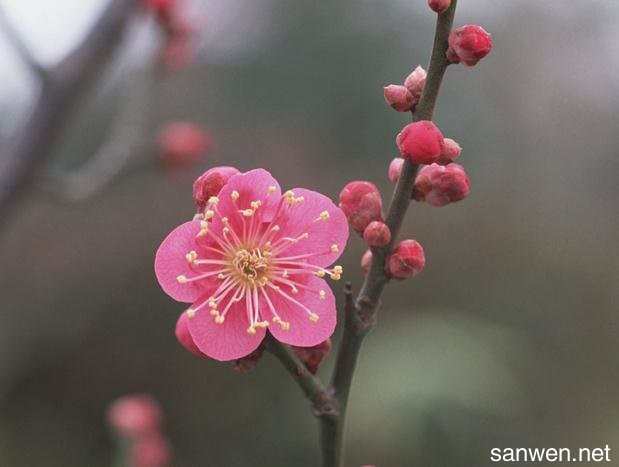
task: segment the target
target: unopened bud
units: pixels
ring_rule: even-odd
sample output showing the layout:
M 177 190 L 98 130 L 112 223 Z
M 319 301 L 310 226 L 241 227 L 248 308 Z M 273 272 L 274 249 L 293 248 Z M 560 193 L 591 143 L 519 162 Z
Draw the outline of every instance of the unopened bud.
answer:
M 403 128 L 396 138 L 396 143 L 403 158 L 407 158 L 414 164 L 430 164 L 437 161 L 440 156 L 442 151 L 444 138 L 438 127 L 431 121 L 425 120 L 409 124 Z
M 458 143 L 452 139 L 446 137 L 443 142 L 443 146 L 442 151 L 437 163 L 442 165 L 446 165 L 454 161 L 460 156 L 462 149 Z
M 430 8 L 434 11 L 438 13 L 441 13 L 448 9 L 451 4 L 451 0 L 428 0 L 428 4 Z
M 234 167 L 224 166 L 210 168 L 206 172 L 196 179 L 193 185 L 193 198 L 200 212 L 205 209 L 209 199 L 213 196 L 217 196 L 223 187 L 228 181 L 233 176 L 240 173 L 240 171 Z
M 434 164 L 421 168 L 415 180 L 413 192 L 413 198 L 418 201 L 424 201 L 433 206 L 440 207 L 464 199 L 470 193 L 470 182 L 464 168 L 458 164 L 452 163 L 445 166 Z
M 236 371 L 243 374 L 247 373 L 253 370 L 257 365 L 259 361 L 262 357 L 264 352 L 264 345 L 261 344 L 258 348 L 251 353 L 239 359 L 235 360 L 233 368 Z
M 491 51 L 493 45 L 491 35 L 478 25 L 466 25 L 453 30 L 448 37 L 449 48 L 446 55 L 451 62 L 457 63 L 461 62 L 467 66 L 474 66 Z
M 425 265 L 425 257 L 423 248 L 417 241 L 410 239 L 401 242 L 397 245 L 392 253 L 387 259 L 385 266 L 385 271 L 388 276 L 397 279 L 404 279 L 415 276 L 422 271 Z
M 331 340 L 328 339 L 317 345 L 310 347 L 303 347 L 291 346 L 294 352 L 312 374 L 316 374 L 317 370 L 324 359 L 330 352 L 332 345 Z
M 415 106 L 418 103 L 426 83 L 427 74 L 423 67 L 417 66 L 409 75 L 404 82 L 404 86 L 409 90 L 413 97 L 413 102 Z
M 397 182 L 400 176 L 404 162 L 404 158 L 394 158 L 391 162 L 388 169 L 388 176 L 389 180 L 393 183 Z
M 382 220 L 382 201 L 380 193 L 378 189 L 373 183 L 365 181 L 354 181 L 347 184 L 341 192 L 339 196 L 340 202 L 339 206 L 346 216 L 352 228 L 361 235 L 369 223 L 376 220 Z
M 199 350 L 191 336 L 189 329 L 188 324 L 189 317 L 188 312 L 183 312 L 177 321 L 175 329 L 175 335 L 178 341 L 186 350 L 199 357 L 203 358 L 207 358 L 207 356 Z
M 158 140 L 162 158 L 164 162 L 170 165 L 183 165 L 197 162 L 211 145 L 211 141 L 210 136 L 197 125 L 189 122 L 174 122 L 165 125 L 159 133 Z
M 410 111 L 414 103 L 414 99 L 412 93 L 405 86 L 392 84 L 384 87 L 384 96 L 385 100 L 391 107 L 400 112 Z
M 363 272 L 364 275 L 367 275 L 370 269 L 372 261 L 372 253 L 370 249 L 369 249 L 362 255 L 361 260 L 361 268 Z
M 364 240 L 368 246 L 375 247 L 381 247 L 387 245 L 391 240 L 391 234 L 390 230 L 388 226 L 382 222 L 378 221 L 373 221 L 368 225 L 364 231 L 363 236 Z
M 131 445 L 130 452 L 131 467 L 164 467 L 168 466 L 171 459 L 171 450 L 168 441 L 159 433 L 152 433 L 138 439 Z
M 122 437 L 134 439 L 159 430 L 162 418 L 162 412 L 159 405 L 153 397 L 147 394 L 135 394 L 123 396 L 117 399 L 109 406 L 107 414 L 108 422 L 113 429 Z

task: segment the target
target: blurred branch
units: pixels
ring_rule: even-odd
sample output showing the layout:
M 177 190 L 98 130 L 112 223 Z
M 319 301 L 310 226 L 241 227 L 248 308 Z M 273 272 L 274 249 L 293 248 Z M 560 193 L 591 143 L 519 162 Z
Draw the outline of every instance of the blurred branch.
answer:
M 33 74 L 42 81 L 46 80 L 48 76 L 47 69 L 39 63 L 28 46 L 26 45 L 18 31 L 15 28 L 6 14 L 4 9 L 0 4 L 0 28 L 15 50 L 21 59 L 28 67 Z
M 141 73 L 129 80 L 128 86 L 120 100 L 121 110 L 113 118 L 112 126 L 105 140 L 92 156 L 80 167 L 67 173 L 55 174 L 48 174 L 45 178 L 46 188 L 63 198 L 73 201 L 85 199 L 99 191 L 114 179 L 127 165 L 133 156 L 140 153 L 140 149 L 145 147 L 147 140 L 145 133 L 148 115 L 149 99 L 151 92 L 151 84 L 145 81 L 152 79 L 150 69 L 145 73 Z
M 40 93 L 29 118 L 14 136 L 0 158 L 0 211 L 6 210 L 8 204 L 31 179 L 37 167 L 47 158 L 80 98 L 100 76 L 101 71 L 121 41 L 127 26 L 132 17 L 131 12 L 137 6 L 138 0 L 112 0 L 81 43 L 59 63 L 47 71 L 48 78 L 43 82 Z
M 379 248 L 372 248 L 373 257 L 371 267 L 355 302 L 353 304 L 351 287 L 346 285 L 346 310 L 344 334 L 338 352 L 331 384 L 332 391 L 338 401 L 339 415 L 333 419 L 321 421 L 321 435 L 324 467 L 338 467 L 342 465 L 343 437 L 347 404 L 359 352 L 364 338 L 374 328 L 383 290 L 389 279 L 385 273 L 385 260 L 393 248 L 410 202 L 414 180 L 418 167 L 406 160 L 404 164 L 389 207 L 386 222 L 392 233 L 392 239 L 389 245 Z M 428 120 L 432 119 L 442 79 L 449 63 L 446 56 L 448 45 L 448 37 L 452 27 L 457 1 L 452 0 L 451 5 L 444 13 L 438 15 L 433 48 L 426 83 L 420 101 L 412 117 L 413 121 Z
M 266 338 L 266 348 L 271 353 L 279 360 L 299 385 L 308 399 L 312 402 L 315 415 L 319 417 L 330 418 L 338 413 L 337 403 L 334 398 L 330 395 L 318 377 L 314 376 L 292 351 L 289 347 L 282 343 L 271 337 Z

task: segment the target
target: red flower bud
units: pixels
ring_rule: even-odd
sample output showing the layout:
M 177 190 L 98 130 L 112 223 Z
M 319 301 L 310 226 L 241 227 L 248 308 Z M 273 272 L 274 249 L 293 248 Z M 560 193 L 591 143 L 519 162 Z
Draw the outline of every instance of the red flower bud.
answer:
M 369 223 L 376 220 L 382 220 L 382 201 L 380 193 L 378 189 L 373 183 L 365 181 L 354 181 L 347 184 L 341 192 L 339 196 L 340 202 L 339 206 L 346 216 L 353 229 L 361 235 Z
M 391 182 L 395 184 L 398 180 L 404 163 L 404 158 L 394 158 L 391 162 L 389 166 L 388 173 L 388 177 Z
M 449 60 L 455 63 L 461 62 L 467 66 L 473 66 L 490 52 L 492 48 L 492 40 L 491 35 L 478 25 L 466 25 L 452 31 L 448 37 L 449 47 L 447 54 Z
M 364 231 L 363 236 L 364 240 L 368 246 L 379 247 L 387 245 L 391 240 L 391 234 L 390 230 L 388 226 L 382 222 L 378 221 L 373 221 L 368 225 Z
M 215 167 L 208 170 L 195 180 L 193 187 L 193 198 L 197 206 L 199 211 L 204 210 L 209 198 L 213 196 L 217 196 L 222 188 L 232 176 L 240 173 L 240 171 L 234 167 L 224 166 Z
M 372 260 L 372 253 L 370 249 L 369 249 L 362 255 L 361 260 L 361 268 L 363 272 L 364 275 L 367 275 L 370 269 Z
M 384 87 L 384 96 L 385 100 L 391 107 L 400 112 L 410 111 L 414 103 L 414 98 L 410 91 L 405 86 L 392 84 Z
M 163 467 L 168 466 L 171 459 L 171 454 L 168 441 L 159 433 L 152 433 L 147 436 L 139 438 L 131 447 L 130 453 L 131 467 Z
M 316 374 L 317 370 L 324 359 L 330 352 L 332 345 L 331 340 L 327 338 L 327 340 L 313 347 L 303 347 L 291 346 L 294 352 L 312 374 Z
M 441 132 L 433 122 L 425 120 L 409 124 L 403 128 L 396 138 L 396 143 L 403 158 L 407 158 L 414 164 L 430 164 L 437 161 L 440 156 L 442 151 L 444 138 Z
M 135 394 L 121 397 L 116 400 L 109 406 L 107 416 L 108 422 L 113 429 L 117 431 L 119 435 L 128 438 L 135 438 L 143 436 L 150 433 L 159 432 L 162 416 L 161 408 L 154 398 L 147 394 Z
M 463 199 L 470 193 L 470 182 L 464 168 L 458 164 L 452 163 L 445 166 L 434 164 L 421 168 L 416 178 L 413 191 L 413 198 L 418 201 L 424 201 L 433 206 L 440 207 Z
M 194 342 L 189 331 L 188 324 L 189 317 L 186 312 L 183 312 L 177 321 L 175 329 L 175 335 L 178 341 L 186 350 L 199 357 L 204 358 L 208 357 L 200 351 Z
M 425 265 L 425 257 L 423 248 L 417 241 L 410 239 L 402 241 L 398 244 L 392 253 L 387 259 L 385 266 L 385 271 L 388 276 L 397 279 L 404 279 L 415 276 L 422 271 Z
M 235 371 L 245 374 L 253 370 L 257 365 L 259 361 L 262 357 L 264 352 L 264 346 L 262 343 L 258 348 L 248 355 L 236 360 L 233 367 Z
M 442 151 L 437 163 L 442 165 L 446 165 L 452 162 L 460 156 L 462 150 L 459 144 L 454 140 L 449 138 L 445 138 L 443 142 L 443 146 Z
M 164 126 L 160 132 L 158 139 L 162 158 L 167 164 L 174 165 L 179 165 L 196 163 L 211 145 L 211 140 L 208 134 L 203 131 L 198 125 L 188 122 L 173 122 Z
M 404 82 L 404 86 L 409 90 L 413 97 L 413 102 L 415 106 L 419 101 L 422 93 L 425 86 L 427 75 L 426 71 L 421 66 L 417 66 L 409 75 Z
M 430 8 L 434 11 L 438 13 L 441 13 L 448 9 L 451 3 L 451 0 L 428 0 L 428 4 Z

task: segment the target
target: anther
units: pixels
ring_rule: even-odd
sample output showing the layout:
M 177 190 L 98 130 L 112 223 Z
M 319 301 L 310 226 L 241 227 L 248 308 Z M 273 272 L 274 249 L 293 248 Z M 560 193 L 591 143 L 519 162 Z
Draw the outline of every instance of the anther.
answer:
M 214 320 L 216 324 L 223 324 L 225 320 L 225 317 L 222 315 L 217 315 Z
M 211 204 L 215 205 L 219 203 L 219 198 L 215 196 L 213 196 L 209 198 L 208 203 Z
M 329 219 L 330 217 L 330 216 L 329 212 L 325 210 L 326 211 L 322 211 L 319 216 L 319 219 L 325 221 Z
M 184 275 L 178 275 L 176 279 L 178 283 L 183 284 L 185 284 L 187 281 L 187 277 Z
M 194 221 L 197 220 L 203 220 L 204 218 L 204 214 L 200 213 L 198 213 L 194 215 L 193 219 Z
M 235 201 L 239 199 L 240 195 L 238 191 L 235 190 L 231 192 L 231 199 Z
M 207 210 L 206 212 L 205 210 L 204 218 L 207 220 L 209 220 L 213 218 L 215 214 L 216 213 L 212 210 Z
M 333 244 L 332 246 L 331 244 L 330 251 L 333 253 L 337 253 L 339 252 L 339 248 L 337 244 Z
M 256 332 L 255 325 L 250 326 L 247 330 L 247 334 L 248 333 L 253 335 L 257 333 Z
M 254 213 L 255 212 L 251 209 L 246 209 L 241 211 L 243 216 L 247 217 L 251 217 Z
M 186 311 L 187 317 L 191 319 L 192 318 L 195 316 L 196 310 L 192 309 L 193 308 L 188 308 Z
M 269 186 L 267 189 L 267 194 L 271 194 L 277 191 L 277 187 L 275 186 Z
M 319 316 L 315 313 L 311 312 L 310 311 L 309 316 L 310 321 L 314 322 L 314 323 L 318 321 L 319 320 Z
M 326 294 L 325 290 L 320 290 L 319 293 L 319 297 L 322 301 L 323 300 L 326 298 Z
M 193 250 L 186 254 L 186 258 L 187 260 L 190 264 L 194 262 L 197 258 L 198 256 L 196 251 L 195 253 Z

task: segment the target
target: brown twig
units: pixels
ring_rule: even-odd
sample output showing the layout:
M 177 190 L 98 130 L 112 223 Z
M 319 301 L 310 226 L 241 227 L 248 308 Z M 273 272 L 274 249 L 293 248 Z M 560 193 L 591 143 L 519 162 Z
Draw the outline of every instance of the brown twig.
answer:
M 42 83 L 40 93 L 29 118 L 3 150 L 0 159 L 0 210 L 5 210 L 8 204 L 29 181 L 35 171 L 50 153 L 53 146 L 59 137 L 75 106 L 79 100 L 100 75 L 101 70 L 120 43 L 131 18 L 131 12 L 138 5 L 138 0 L 112 0 L 85 38 L 71 53 L 55 66 L 45 70 L 46 79 Z
M 348 398 L 358 357 L 363 340 L 375 325 L 376 318 L 383 290 L 389 279 L 385 273 L 385 260 L 392 250 L 410 202 L 410 197 L 418 167 L 407 161 L 404 164 L 389 207 L 386 222 L 392 233 L 392 241 L 388 246 L 380 248 L 372 248 L 373 259 L 372 264 L 357 298 L 353 305 L 350 287 L 346 288 L 346 311 L 344 333 L 338 352 L 331 385 L 331 390 L 338 401 L 339 413 L 336 417 L 321 420 L 320 428 L 324 467 L 341 467 L 343 460 L 343 438 Z M 419 103 L 412 117 L 413 121 L 431 120 L 443 77 L 449 63 L 446 57 L 448 45 L 448 37 L 452 27 L 457 1 L 452 0 L 451 6 L 443 13 L 438 15 L 434 43 L 425 86 Z

